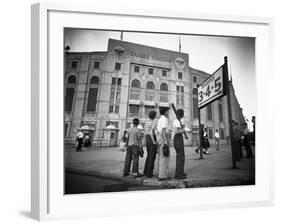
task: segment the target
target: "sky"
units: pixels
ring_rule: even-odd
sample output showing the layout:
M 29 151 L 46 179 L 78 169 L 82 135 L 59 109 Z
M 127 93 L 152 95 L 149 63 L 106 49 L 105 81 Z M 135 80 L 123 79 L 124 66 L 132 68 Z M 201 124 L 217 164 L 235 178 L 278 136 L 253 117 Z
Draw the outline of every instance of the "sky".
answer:
M 231 74 L 236 95 L 245 116 L 251 122 L 251 117 L 256 115 L 256 105 L 257 101 L 256 96 L 255 59 L 255 39 L 246 37 L 225 37 L 209 36 L 187 35 L 180 35 L 181 47 L 181 52 L 189 54 L 189 65 L 194 68 L 204 71 L 211 74 L 217 70 L 224 62 L 224 56 L 228 56 L 228 63 L 229 73 Z M 65 45 L 69 45 L 71 49 L 70 52 L 77 52 L 81 51 L 85 52 L 98 51 L 107 51 L 108 38 L 116 39 L 120 39 L 120 32 L 116 31 L 103 31 L 93 30 L 71 29 L 65 29 Z M 123 40 L 130 42 L 151 46 L 175 51 L 179 51 L 179 35 L 175 34 L 164 34 L 135 32 L 123 32 Z

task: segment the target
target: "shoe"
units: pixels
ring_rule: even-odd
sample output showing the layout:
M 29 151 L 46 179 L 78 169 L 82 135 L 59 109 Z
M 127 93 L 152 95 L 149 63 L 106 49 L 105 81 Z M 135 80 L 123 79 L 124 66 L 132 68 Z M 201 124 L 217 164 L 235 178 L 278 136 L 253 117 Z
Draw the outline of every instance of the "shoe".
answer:
M 163 181 L 171 179 L 171 177 L 166 177 L 168 178 L 158 178 L 159 181 Z
M 139 173 L 132 176 L 135 178 L 143 177 L 144 175 Z
M 186 179 L 188 177 L 185 175 L 181 175 L 179 176 L 175 176 L 175 179 Z

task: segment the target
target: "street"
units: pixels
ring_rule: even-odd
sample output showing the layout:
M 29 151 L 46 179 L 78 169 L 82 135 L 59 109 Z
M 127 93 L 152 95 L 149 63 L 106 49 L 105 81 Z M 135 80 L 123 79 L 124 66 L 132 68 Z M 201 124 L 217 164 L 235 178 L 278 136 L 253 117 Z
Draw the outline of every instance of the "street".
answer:
M 246 158 L 246 153 L 243 149 L 244 157 L 237 165 L 238 169 L 232 169 L 231 149 L 229 145 L 224 145 L 219 151 L 212 147 L 209 150 L 210 154 L 204 154 L 204 159 L 199 159 L 200 155 L 194 152 L 195 147 L 185 147 L 185 171 L 187 174 L 187 179 L 183 180 L 174 180 L 176 155 L 175 151 L 172 147 L 169 168 L 169 175 L 172 180 L 160 181 L 156 178 L 139 178 L 135 179 L 130 177 L 123 178 L 122 175 L 124 164 L 124 160 L 126 152 L 120 151 L 118 147 L 112 147 L 96 149 L 91 148 L 87 150 L 83 148 L 83 152 L 76 152 L 74 147 L 65 149 L 65 167 L 66 171 L 65 175 L 66 193 L 73 193 L 108 192 L 136 190 L 143 190 L 169 188 L 180 188 L 203 187 L 223 186 L 244 185 L 255 184 L 255 158 L 250 159 Z M 140 158 L 139 165 L 139 172 L 142 174 L 146 156 L 146 152 L 143 158 Z M 155 164 L 154 175 L 157 176 L 157 158 Z

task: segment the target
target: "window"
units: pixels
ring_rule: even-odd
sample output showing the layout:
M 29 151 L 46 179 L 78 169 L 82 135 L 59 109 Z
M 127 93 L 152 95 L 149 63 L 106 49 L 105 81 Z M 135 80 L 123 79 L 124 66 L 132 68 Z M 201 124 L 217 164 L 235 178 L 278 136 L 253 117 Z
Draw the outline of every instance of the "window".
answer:
M 184 86 L 181 86 L 177 85 L 176 88 L 177 92 L 176 90 L 176 101 L 177 105 L 182 105 L 183 107 L 184 103 Z
M 197 83 L 197 77 L 195 76 L 193 76 L 193 83 Z
M 135 115 L 139 115 L 139 112 L 140 106 L 136 105 L 129 105 L 129 113 Z
M 73 75 L 68 78 L 68 82 L 69 84 L 73 84 L 76 83 L 76 77 Z
M 122 79 L 120 78 L 118 78 L 117 85 L 120 86 L 122 85 Z
M 72 61 L 71 64 L 71 69 L 76 69 L 78 64 L 78 61 Z
M 209 139 L 213 139 L 213 129 L 212 128 L 208 128 L 209 134 Z
M 139 71 L 140 67 L 138 66 L 134 66 L 134 71 L 135 73 L 139 73 Z
M 182 79 L 182 72 L 178 72 L 178 79 Z
M 168 85 L 166 83 L 162 83 L 160 86 L 160 91 L 168 91 Z
M 90 80 L 90 84 L 97 84 L 98 86 L 99 82 L 99 78 L 97 76 L 93 76 Z
M 121 63 L 117 63 L 119 62 L 115 63 L 115 70 L 121 70 Z
M 73 100 L 74 96 L 75 88 L 71 87 L 73 88 L 66 88 L 65 101 L 65 111 L 67 112 L 71 112 L 72 108 Z
M 91 88 L 89 89 L 88 100 L 87 107 L 87 111 L 92 111 L 92 112 L 96 111 L 97 97 L 98 92 L 98 88 Z
M 112 83 L 110 93 L 109 113 L 119 113 L 119 108 L 121 97 L 121 88 L 122 80 L 123 79 L 119 78 L 112 77 Z
M 212 104 L 208 104 L 207 107 L 207 119 L 209 120 L 213 120 L 212 109 Z
M 198 118 L 198 92 L 197 88 L 194 88 L 192 92 L 193 94 L 193 119 Z
M 119 128 L 119 122 L 113 121 L 106 121 L 106 126 L 112 125 L 116 127 L 117 128 Z
M 152 81 L 148 81 L 146 85 L 146 89 L 150 89 L 154 90 L 155 88 L 155 86 L 153 82 Z
M 162 75 L 163 77 L 167 77 L 167 70 L 162 70 Z
M 220 129 L 220 139 L 225 139 L 224 129 Z
M 91 112 L 95 112 L 96 110 L 97 100 L 98 90 L 99 78 L 97 76 L 93 76 L 90 80 L 90 86 L 88 96 L 87 107 L 87 111 Z
M 99 69 L 100 65 L 100 62 L 99 61 L 95 61 L 94 64 L 94 69 Z
M 148 74 L 153 75 L 153 68 L 149 68 L 148 73 Z
M 68 125 L 69 124 L 65 123 L 64 128 L 64 137 L 68 136 L 67 135 Z
M 219 121 L 222 122 L 223 122 L 223 108 L 221 103 L 219 103 Z
M 109 108 L 109 113 L 113 113 L 114 106 L 112 105 L 110 105 Z
M 135 79 L 134 79 L 131 84 L 131 87 L 136 88 L 141 88 L 141 85 L 139 80 Z
M 67 86 L 65 94 L 65 111 L 67 112 L 71 112 L 73 103 L 74 96 L 75 90 L 76 77 L 74 75 L 70 75 L 72 76 L 69 76 L 67 82 Z
M 116 85 L 116 78 L 114 76 L 112 79 L 112 85 Z

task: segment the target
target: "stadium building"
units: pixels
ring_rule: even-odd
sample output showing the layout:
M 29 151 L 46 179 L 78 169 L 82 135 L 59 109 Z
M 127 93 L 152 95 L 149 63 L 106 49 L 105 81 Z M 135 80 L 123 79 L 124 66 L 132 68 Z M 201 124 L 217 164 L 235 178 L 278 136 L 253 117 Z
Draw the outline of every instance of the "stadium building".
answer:
M 148 113 L 152 110 L 158 111 L 159 107 L 169 107 L 172 102 L 179 108 L 184 109 L 186 123 L 189 130 L 186 145 L 198 145 L 198 110 L 197 85 L 203 82 L 211 74 L 189 67 L 189 54 L 137 44 L 119 40 L 109 39 L 107 52 L 65 52 L 65 130 L 65 141 L 74 141 L 79 129 L 89 133 L 93 146 L 118 146 L 123 130 L 130 128 L 134 117 L 138 117 L 142 126 L 148 118 Z M 201 123 L 208 127 L 210 142 L 212 143 L 215 130 L 219 130 L 222 142 L 226 142 L 229 131 L 226 97 L 221 98 L 201 110 Z M 232 110 L 232 116 L 241 126 L 244 122 L 244 117 L 231 82 L 230 83 Z M 175 117 L 174 112 L 170 109 L 170 127 Z

